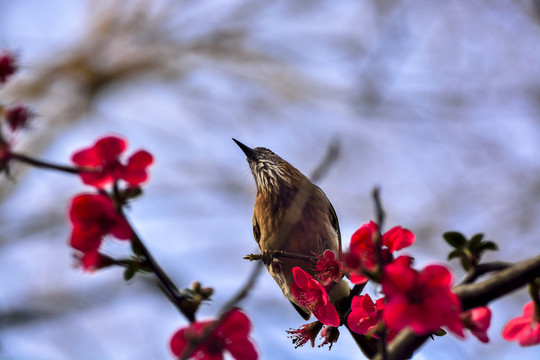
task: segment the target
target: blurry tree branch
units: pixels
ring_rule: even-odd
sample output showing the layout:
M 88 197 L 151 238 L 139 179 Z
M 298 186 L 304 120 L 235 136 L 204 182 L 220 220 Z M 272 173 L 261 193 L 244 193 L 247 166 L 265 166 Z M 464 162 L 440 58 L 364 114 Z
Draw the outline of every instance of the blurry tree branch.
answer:
M 207 22 L 204 14 L 197 13 L 198 2 L 165 0 L 161 2 L 142 0 L 128 2 L 120 0 L 107 1 L 88 1 L 88 30 L 75 42 L 61 50 L 56 50 L 40 62 L 28 65 L 26 72 L 2 89 L 2 98 L 11 101 L 24 101 L 39 109 L 40 127 L 39 136 L 30 134 L 18 145 L 35 154 L 40 153 L 66 128 L 79 120 L 83 114 L 93 111 L 101 93 L 112 86 L 132 82 L 143 77 L 167 83 L 184 81 L 187 75 L 201 69 L 211 69 L 270 90 L 275 94 L 289 100 L 304 96 L 317 88 L 307 76 L 302 75 L 275 56 L 250 46 L 249 42 L 257 13 L 263 11 L 267 5 L 259 3 L 249 6 L 243 3 L 235 4 L 221 22 Z M 13 185 L 0 187 L 0 202 L 11 192 Z M 182 14 L 196 14 L 187 17 Z

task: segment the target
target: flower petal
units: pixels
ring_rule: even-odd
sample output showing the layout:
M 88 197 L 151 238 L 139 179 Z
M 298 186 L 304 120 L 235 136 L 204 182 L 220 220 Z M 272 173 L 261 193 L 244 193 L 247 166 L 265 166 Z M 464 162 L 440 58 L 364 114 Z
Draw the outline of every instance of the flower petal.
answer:
M 226 345 L 226 349 L 230 352 L 233 357 L 238 360 L 255 360 L 259 357 L 256 349 L 254 345 L 248 338 L 242 340 L 236 341 L 230 344 Z
M 516 317 L 518 318 L 511 319 L 505 326 L 502 331 L 502 335 L 505 340 L 512 341 L 517 340 L 527 333 L 528 329 L 530 329 L 531 323 L 531 319 L 523 317 Z
M 123 139 L 119 137 L 115 136 L 107 136 L 100 139 L 95 143 L 94 147 L 97 154 L 102 161 L 111 161 L 117 159 L 120 154 L 126 150 L 127 146 L 127 142 Z
M 299 267 L 294 267 L 292 270 L 293 275 L 294 279 L 294 283 L 300 288 L 303 289 L 307 289 L 309 280 L 312 278 L 308 273 L 301 268 Z
M 393 252 L 402 249 L 411 245 L 415 242 L 415 236 L 410 230 L 402 228 L 401 226 L 397 226 L 392 228 L 388 231 L 382 236 L 382 244 L 388 248 L 390 252 Z
M 320 302 L 318 306 L 313 310 L 313 315 L 321 322 L 326 325 L 338 327 L 340 324 L 340 319 L 336 309 L 334 305 L 330 302 L 324 303 Z

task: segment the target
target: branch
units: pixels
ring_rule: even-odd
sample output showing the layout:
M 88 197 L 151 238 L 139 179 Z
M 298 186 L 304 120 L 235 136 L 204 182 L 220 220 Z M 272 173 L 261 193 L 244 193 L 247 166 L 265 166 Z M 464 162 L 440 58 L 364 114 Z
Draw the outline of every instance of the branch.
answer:
M 134 235 L 132 241 L 137 250 L 138 253 L 144 257 L 145 261 L 145 265 L 155 276 L 159 284 L 161 289 L 175 307 L 191 322 L 195 322 L 195 313 L 196 309 L 190 309 L 186 303 L 187 297 L 180 292 L 176 286 L 170 279 L 164 271 L 159 265 L 144 244 L 141 238 L 136 232 L 124 213 L 121 210 L 121 214 L 129 225 Z
M 10 155 L 10 159 L 14 159 L 39 168 L 50 169 L 59 171 L 73 174 L 77 174 L 81 172 L 89 172 L 93 171 L 83 167 L 75 167 L 63 165 L 55 164 L 40 160 L 21 154 L 12 152 Z
M 383 227 L 385 218 L 385 212 L 382 206 L 382 203 L 380 197 L 380 187 L 376 186 L 377 187 L 374 187 L 372 191 L 372 195 L 375 207 L 376 222 L 378 226 L 379 232 L 380 233 L 384 232 L 383 231 Z
M 510 263 L 499 261 L 495 261 L 488 263 L 480 264 L 474 267 L 470 270 L 462 281 L 462 284 L 469 284 L 474 282 L 478 278 L 488 273 L 492 272 L 501 271 L 513 265 Z
M 483 306 L 493 300 L 508 294 L 533 281 L 540 276 L 540 254 L 535 257 L 521 261 L 493 275 L 491 278 L 476 284 L 467 284 L 456 286 L 453 291 L 457 295 L 461 298 L 463 306 L 463 310 L 467 310 L 479 306 Z
M 490 278 L 482 282 L 475 284 L 465 284 L 454 287 L 453 292 L 460 297 L 464 311 L 473 308 L 486 305 L 490 302 L 514 291 L 533 281 L 540 276 L 540 254 L 534 257 L 517 263 L 497 273 Z M 409 356 L 421 346 L 429 337 L 429 335 L 419 336 L 413 333 L 411 329 L 406 329 L 399 334 L 389 345 L 386 360 L 396 360 L 403 359 Z M 378 354 L 373 360 L 382 360 L 383 358 Z
M 336 160 L 339 156 L 340 150 L 340 146 L 339 141 L 335 140 L 329 144 L 326 154 L 319 164 L 313 171 L 311 175 L 311 181 L 315 183 L 325 176 L 328 171 L 330 167 Z
M 263 262 L 258 262 L 252 271 L 250 276 L 242 288 L 228 301 L 223 305 L 220 311 L 221 315 L 225 314 L 231 310 L 242 300 L 246 297 L 254 286 L 258 277 L 260 273 L 263 268 Z

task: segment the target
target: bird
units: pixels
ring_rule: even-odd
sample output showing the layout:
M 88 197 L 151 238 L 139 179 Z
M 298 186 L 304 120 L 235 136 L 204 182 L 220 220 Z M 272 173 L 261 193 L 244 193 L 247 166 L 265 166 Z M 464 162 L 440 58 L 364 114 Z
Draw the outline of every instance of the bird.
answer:
M 341 236 L 338 219 L 334 208 L 325 193 L 306 176 L 292 165 L 270 150 L 263 147 L 250 148 L 234 138 L 233 140 L 245 154 L 252 174 L 255 180 L 257 190 L 252 221 L 254 237 L 262 253 L 278 250 L 288 253 L 309 256 L 321 256 L 326 249 L 333 251 L 338 257 L 341 252 Z M 275 258 L 265 264 L 269 273 L 280 287 L 283 294 L 306 321 L 310 318 L 310 311 L 298 303 L 291 291 L 291 284 L 294 280 L 291 269 L 298 266 L 311 275 L 315 274 L 313 261 L 297 258 Z M 332 303 L 349 295 L 350 288 L 345 279 L 335 284 L 329 293 Z

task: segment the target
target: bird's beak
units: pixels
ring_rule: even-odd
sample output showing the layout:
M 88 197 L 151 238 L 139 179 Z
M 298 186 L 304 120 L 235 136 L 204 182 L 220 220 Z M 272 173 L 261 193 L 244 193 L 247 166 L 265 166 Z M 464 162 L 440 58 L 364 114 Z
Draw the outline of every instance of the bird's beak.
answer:
M 232 140 L 238 145 L 245 154 L 247 156 L 248 160 L 256 160 L 256 151 L 245 145 L 239 141 L 233 138 Z

